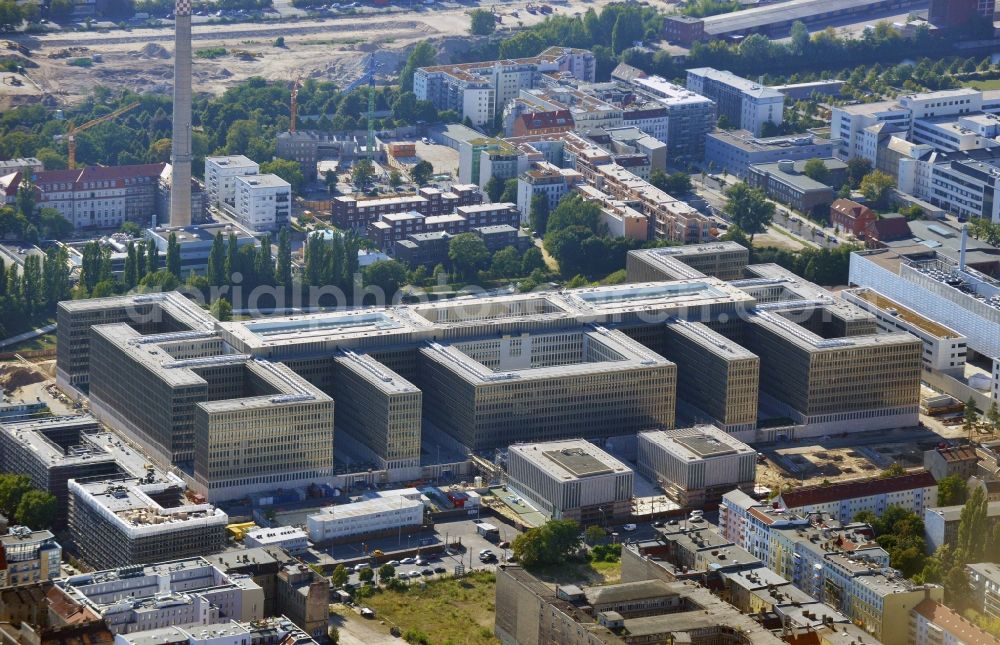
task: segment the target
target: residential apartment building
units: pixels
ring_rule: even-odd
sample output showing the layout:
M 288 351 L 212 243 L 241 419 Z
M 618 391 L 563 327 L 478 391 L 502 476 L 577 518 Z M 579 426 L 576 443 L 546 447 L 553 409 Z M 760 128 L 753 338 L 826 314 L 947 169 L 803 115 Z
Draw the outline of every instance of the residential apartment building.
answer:
M 387 252 L 391 252 L 397 242 L 415 234 L 443 232 L 453 236 L 479 227 L 505 225 L 516 227 L 520 225 L 520 215 L 513 203 L 491 203 L 457 207 L 454 213 L 445 215 L 425 216 L 415 211 L 404 213 L 389 213 L 381 215 L 378 220 L 368 224 L 366 236 L 380 248 Z
M 974 644 L 997 645 L 1000 641 L 993 636 L 941 602 L 928 598 L 919 603 L 911 612 L 910 631 L 910 642 L 914 645 L 937 645 L 945 643 L 957 645 L 970 645 Z
M 937 497 L 936 481 L 927 471 L 921 470 L 897 476 L 869 478 L 829 484 L 821 486 L 800 487 L 790 491 L 782 491 L 775 499 L 776 504 L 790 512 L 803 514 L 824 513 L 843 523 L 850 522 L 860 511 L 868 511 L 880 516 L 890 506 L 896 506 L 922 516 L 925 510 L 935 505 Z
M 287 225 L 290 217 L 292 196 L 290 183 L 274 174 L 263 174 L 258 175 L 234 177 L 233 182 L 235 197 L 234 213 L 238 222 L 253 231 L 266 231 L 277 230 Z
M 927 508 L 923 514 L 924 522 L 924 534 L 929 550 L 935 550 L 943 545 L 949 545 L 954 549 L 957 544 L 959 527 L 963 505 Z M 991 531 L 1000 521 L 1000 501 L 987 502 L 987 529 Z
M 656 481 L 666 494 L 683 507 L 699 508 L 718 501 L 724 493 L 737 489 L 753 491 L 757 459 L 756 451 L 714 426 L 698 426 L 680 430 L 643 432 L 638 435 L 637 470 L 652 481 Z
M 876 213 L 866 206 L 851 200 L 841 198 L 834 201 L 830 207 L 830 221 L 833 226 L 847 233 L 862 236 L 867 228 L 878 219 Z
M 332 199 L 331 223 L 340 228 L 352 228 L 356 230 L 364 230 L 370 222 L 378 221 L 382 215 L 415 211 L 425 216 L 441 215 L 452 213 L 456 207 L 480 204 L 483 197 L 478 187 L 474 185 L 455 184 L 447 192 L 431 187 L 420 188 L 416 194 L 385 198 L 359 199 L 352 196 L 339 196 Z
M 102 617 L 114 634 L 126 634 L 181 625 L 211 625 L 233 621 L 251 621 L 263 618 L 264 592 L 250 577 L 230 575 L 201 556 L 105 570 L 71 576 L 57 582 L 69 597 Z
M 762 134 L 765 124 L 780 125 L 783 121 L 784 95 L 775 90 L 731 73 L 710 68 L 687 69 L 687 89 L 713 100 L 717 105 L 718 115 L 726 117 L 731 125 L 747 130 L 758 136 Z
M 50 531 L 44 530 L 34 531 L 24 526 L 12 526 L 6 535 L 0 536 L 0 587 L 13 587 L 38 583 L 59 577 L 62 558 L 62 548 Z
M 522 495 L 545 515 L 554 519 L 568 519 L 576 521 L 582 525 L 595 524 L 605 525 L 618 519 L 630 517 L 633 492 L 633 471 L 628 466 L 591 443 L 580 439 L 569 439 L 540 443 L 516 444 L 509 447 L 506 471 L 508 488 Z
M 95 228 L 119 228 L 124 221 L 130 221 L 143 226 L 154 226 L 161 214 L 160 178 L 169 164 L 151 164 L 99 167 L 86 167 L 81 169 L 44 171 L 35 174 L 34 185 L 38 195 L 38 206 L 56 209 L 76 229 Z
M 205 188 L 209 204 L 221 209 L 227 204 L 230 210 L 235 209 L 236 199 L 236 178 L 255 175 L 259 175 L 259 164 L 243 155 L 232 155 L 234 156 L 210 157 L 205 157 Z
M 994 619 L 1000 618 L 1000 564 L 987 562 L 971 563 L 965 566 L 965 570 L 968 577 L 972 594 L 972 604 L 974 609 L 987 616 Z
M 565 168 L 560 168 L 548 162 L 541 162 L 535 164 L 529 169 L 519 175 L 518 180 L 517 209 L 520 214 L 520 224 L 529 225 L 532 203 L 536 195 L 544 195 L 550 212 L 555 209 L 561 199 L 576 186 L 582 183 L 583 179 L 582 174 L 573 169 Z
M 490 125 L 508 102 L 517 97 L 521 90 L 533 88 L 540 84 L 545 73 L 565 72 L 582 81 L 595 80 L 596 61 L 592 53 L 586 50 L 551 46 L 536 57 L 508 60 L 446 65 L 420 68 L 414 74 L 413 90 L 419 100 L 429 100 L 439 110 L 455 110 L 463 120 L 467 118 L 476 126 Z
M 634 78 L 631 82 L 632 87 L 640 94 L 660 105 L 666 113 L 666 131 L 664 137 L 651 133 L 666 144 L 668 158 L 682 162 L 686 160 L 693 161 L 701 160 L 705 153 L 705 136 L 715 128 L 717 118 L 716 105 L 713 101 L 698 93 L 669 82 L 658 76 Z
M 724 172 L 746 179 L 751 165 L 773 163 L 783 160 L 803 161 L 813 158 L 829 158 L 833 156 L 833 144 L 830 140 L 808 134 L 788 135 L 764 138 L 755 136 L 752 132 L 745 130 L 716 130 L 705 135 L 705 161 L 711 169 L 717 172 Z

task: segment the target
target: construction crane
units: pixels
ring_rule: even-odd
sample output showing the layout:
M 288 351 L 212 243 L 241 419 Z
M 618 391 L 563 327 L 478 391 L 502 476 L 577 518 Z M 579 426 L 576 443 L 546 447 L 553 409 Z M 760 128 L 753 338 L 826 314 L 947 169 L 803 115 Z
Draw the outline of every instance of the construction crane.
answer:
M 372 161 L 374 150 L 374 118 L 375 96 L 375 75 L 378 65 L 377 65 L 374 53 L 370 53 L 367 62 L 365 72 L 357 79 L 351 83 L 345 88 L 344 92 L 349 93 L 367 81 L 368 87 L 367 133 L 366 149 L 368 161 Z
M 117 109 L 112 112 L 87 122 L 79 126 L 69 125 L 67 133 L 68 151 L 68 167 L 73 170 L 76 166 L 76 147 L 75 134 L 81 132 L 101 123 L 112 119 L 139 106 L 140 102 L 137 102 Z
M 291 91 L 290 120 L 290 125 L 289 130 L 292 134 L 296 132 L 297 124 L 298 102 L 298 93 L 301 82 L 301 75 L 294 82 Z

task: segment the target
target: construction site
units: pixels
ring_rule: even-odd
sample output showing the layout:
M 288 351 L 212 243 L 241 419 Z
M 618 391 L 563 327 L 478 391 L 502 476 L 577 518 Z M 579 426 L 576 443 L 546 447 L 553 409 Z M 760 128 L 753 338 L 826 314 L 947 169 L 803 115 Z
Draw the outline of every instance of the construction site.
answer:
M 414 43 L 429 39 L 437 45 L 442 63 L 470 46 L 470 13 L 477 3 L 446 2 L 429 6 L 362 8 L 357 14 L 334 17 L 282 17 L 254 23 L 210 24 L 195 22 L 192 29 L 194 92 L 216 94 L 253 76 L 278 81 L 301 77 L 346 84 L 362 75 L 370 52 L 375 54 L 381 82 L 396 77 Z M 23 65 L 25 74 L 3 73 L 0 109 L 43 100 L 60 105 L 72 105 L 85 98 L 96 85 L 131 89 L 136 92 L 171 93 L 173 73 L 173 21 L 162 21 L 159 28 L 107 29 L 17 36 L 0 55 Z M 499 15 L 498 34 L 542 21 L 547 15 L 571 15 L 608 4 L 609 0 L 570 0 L 546 13 L 526 11 L 527 3 L 482 4 Z M 284 47 L 275 47 L 275 39 L 283 37 Z

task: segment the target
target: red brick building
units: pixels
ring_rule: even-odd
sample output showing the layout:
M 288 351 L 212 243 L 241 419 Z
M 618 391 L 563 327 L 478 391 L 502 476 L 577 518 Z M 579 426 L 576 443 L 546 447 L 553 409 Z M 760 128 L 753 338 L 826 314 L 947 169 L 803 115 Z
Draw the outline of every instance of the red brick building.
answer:
M 841 198 L 834 201 L 830 207 L 830 214 L 831 224 L 846 232 L 861 235 L 872 221 L 878 220 L 876 213 L 866 206 L 848 199 Z

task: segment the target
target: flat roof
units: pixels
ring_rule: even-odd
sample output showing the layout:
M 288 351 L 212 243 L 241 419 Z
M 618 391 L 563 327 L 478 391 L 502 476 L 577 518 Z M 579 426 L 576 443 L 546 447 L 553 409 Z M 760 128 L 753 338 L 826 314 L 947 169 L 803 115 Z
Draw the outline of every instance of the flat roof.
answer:
M 958 339 L 964 337 L 942 324 L 927 318 L 870 288 L 859 288 L 844 291 L 843 293 L 852 295 L 869 304 L 888 315 L 898 318 L 937 338 L 946 339 Z M 889 311 L 894 309 L 894 313 Z
M 570 439 L 568 440 L 510 445 L 509 451 L 515 452 L 541 469 L 546 470 L 563 479 L 575 479 L 617 473 L 632 472 L 627 465 L 588 441 L 581 439 Z
M 808 19 L 818 15 L 831 14 L 857 9 L 863 9 L 869 6 L 887 4 L 884 0 L 791 0 L 777 4 L 761 6 L 730 13 L 704 17 L 705 33 L 713 35 L 723 34 L 738 31 L 759 29 L 775 23 L 782 23 Z
M 640 433 L 641 438 L 685 460 L 703 460 L 738 454 L 746 454 L 755 452 L 751 447 L 715 426 L 709 425 L 698 425 L 694 427 L 670 430 L 659 430 Z

